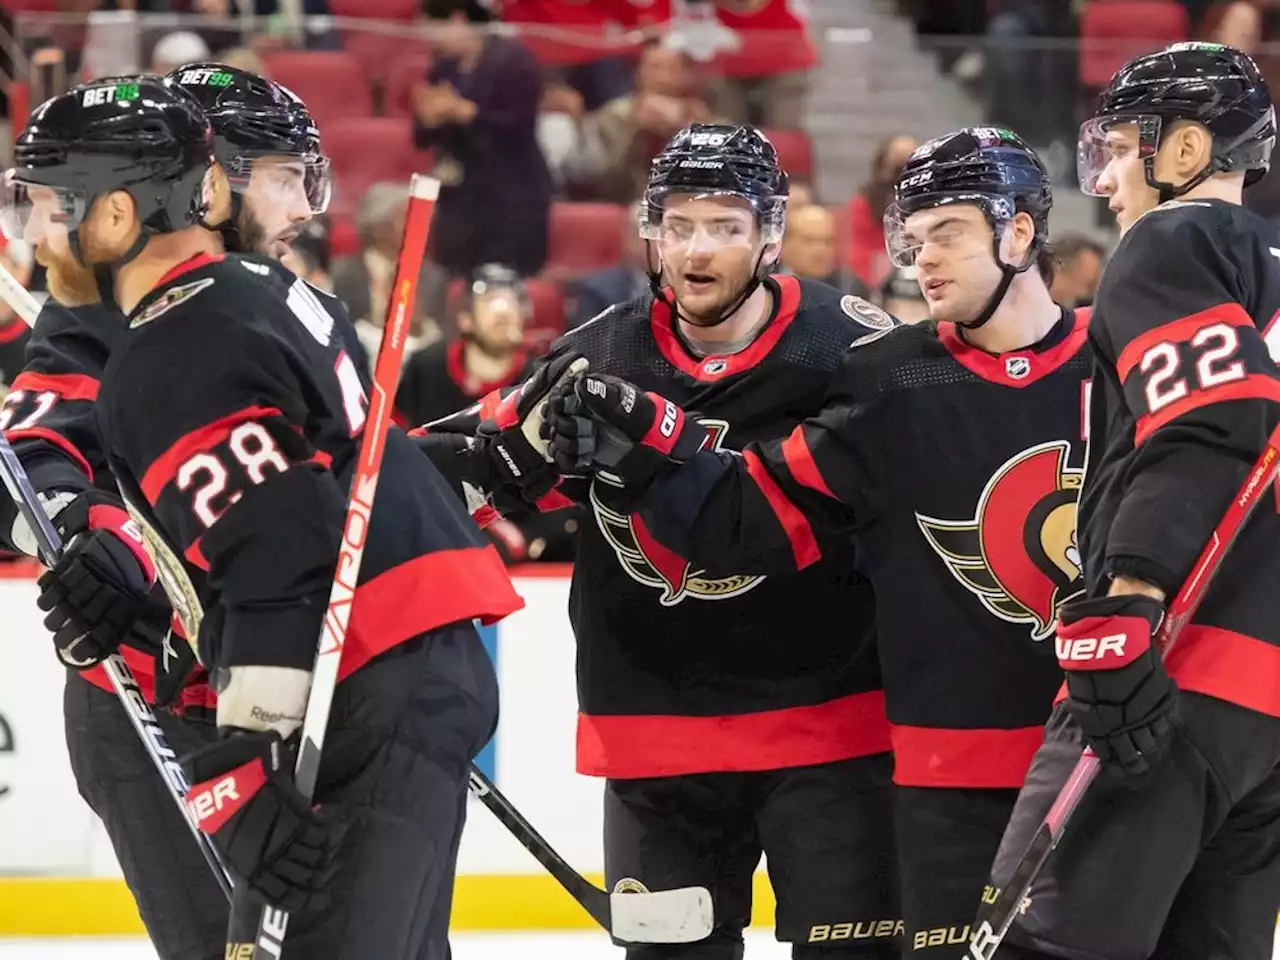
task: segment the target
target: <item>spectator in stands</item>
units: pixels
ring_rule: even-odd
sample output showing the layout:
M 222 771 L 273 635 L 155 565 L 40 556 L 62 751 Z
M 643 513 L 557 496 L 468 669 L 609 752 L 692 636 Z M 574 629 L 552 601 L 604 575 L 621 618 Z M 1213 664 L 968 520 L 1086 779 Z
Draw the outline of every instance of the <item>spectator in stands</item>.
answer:
M 370 359 L 376 356 L 392 284 L 408 203 L 408 186 L 400 183 L 381 182 L 371 185 L 362 200 L 355 219 L 362 252 L 340 258 L 333 263 L 333 293 L 346 304 Z M 405 352 L 406 359 L 415 351 L 440 338 L 441 330 L 428 310 L 428 304 L 441 301 L 445 279 L 439 268 L 426 263 L 419 279 L 418 302 Z M 433 233 L 439 233 L 440 216 L 437 211 Z
M 234 47 L 219 53 L 217 61 L 232 67 L 266 77 L 267 73 L 266 68 L 260 57 L 251 49 L 247 47 Z
M 788 210 L 801 209 L 817 202 L 816 193 L 812 184 L 807 180 L 789 177 L 788 190 Z
M 1260 6 L 1252 0 L 1225 0 L 1225 2 L 1216 2 L 1206 12 L 1200 30 L 1203 39 L 1228 45 L 1251 55 L 1255 54 L 1263 40 L 1264 17 Z
M 816 203 L 789 210 L 781 255 L 782 272 L 806 279 L 822 281 L 846 293 L 866 297 L 869 290 L 855 277 L 850 274 L 843 275 L 838 260 L 838 232 L 835 214 Z
M 800 129 L 806 115 L 812 70 L 819 62 L 818 52 L 810 37 L 807 19 L 800 5 L 788 0 L 693 0 L 692 6 L 712 3 L 719 22 L 736 40 L 735 49 L 720 51 L 714 60 L 713 103 L 718 113 L 737 123 L 748 123 L 776 129 Z M 673 30 L 680 31 L 679 21 L 673 21 Z
M 438 341 L 415 354 L 407 363 L 396 399 L 396 408 L 408 424 L 417 425 L 449 415 L 470 405 L 492 391 L 521 382 L 529 370 L 530 358 L 524 346 L 524 326 L 533 313 L 525 285 L 516 271 L 496 263 L 481 266 L 473 275 L 456 317 L 457 337 Z
M 873 159 L 871 177 L 850 203 L 848 211 L 850 227 L 850 267 L 854 275 L 870 290 L 881 286 L 891 271 L 891 265 L 885 250 L 883 227 L 883 216 L 893 197 L 894 184 L 903 166 L 919 144 L 915 138 L 905 135 L 891 135 L 880 142 Z
M 150 71 L 154 73 L 164 75 L 184 64 L 208 61 L 211 57 L 210 48 L 198 34 L 185 30 L 180 30 L 164 35 L 156 44 L 152 51 Z
M 639 203 L 632 203 L 623 227 L 623 260 L 618 264 L 586 275 L 577 283 L 575 303 L 569 322 L 570 330 L 591 320 L 613 304 L 621 303 L 640 295 L 650 288 L 646 266 L 646 242 L 640 238 L 638 227 Z
M 578 90 L 564 82 L 556 82 L 545 88 L 540 106 L 537 131 L 538 141 L 559 194 L 570 200 L 593 200 L 601 197 L 601 181 L 607 169 L 607 161 L 597 124 L 588 121 L 584 99 Z
M 1099 243 L 1081 234 L 1067 233 L 1056 239 L 1049 246 L 1054 259 L 1054 275 L 1050 290 L 1054 301 L 1069 308 L 1090 305 L 1094 299 L 1105 261 L 1105 248 Z
M 604 149 L 607 167 L 604 188 L 605 199 L 625 204 L 642 192 L 647 181 L 650 161 L 676 132 L 694 122 L 714 122 L 710 109 L 698 91 L 695 77 L 686 54 L 653 42 L 642 50 L 636 77 L 636 89 L 633 94 L 610 101 L 592 117 Z
M 930 319 L 928 304 L 918 282 L 917 272 L 914 266 L 893 268 L 882 285 L 872 298 L 881 308 L 904 323 L 917 323 Z
M 442 183 L 430 244 L 430 257 L 453 276 L 469 276 L 480 264 L 505 262 L 525 277 L 537 273 L 546 262 L 548 220 L 553 184 L 537 140 L 536 126 L 541 87 L 538 63 L 519 41 L 484 30 L 492 15 L 476 0 L 425 0 L 423 11 L 434 27 L 429 39 L 434 55 L 427 79 L 414 90 L 415 140 L 420 148 L 433 148 L 436 158 L 434 174 Z

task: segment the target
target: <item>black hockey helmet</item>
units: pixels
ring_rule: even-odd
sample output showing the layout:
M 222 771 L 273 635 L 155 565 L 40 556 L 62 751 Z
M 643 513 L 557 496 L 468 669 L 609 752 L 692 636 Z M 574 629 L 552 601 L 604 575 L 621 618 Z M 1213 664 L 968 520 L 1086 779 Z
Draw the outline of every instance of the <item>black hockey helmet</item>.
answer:
M 1016 275 L 1032 267 L 1048 237 L 1048 219 L 1053 200 L 1049 175 L 1035 151 L 1011 129 L 999 127 L 971 127 L 923 143 L 909 158 L 895 185 L 895 199 L 884 215 L 885 247 L 895 267 L 913 266 L 921 242 L 907 234 L 904 224 L 913 212 L 953 204 L 977 205 L 992 226 L 994 256 L 1004 275 L 983 312 L 966 326 L 975 328 L 990 320 Z M 1036 233 L 1032 244 L 1022 264 L 1006 264 L 1000 258 L 1000 242 L 1006 225 L 1021 211 L 1031 216 Z
M 215 155 L 227 173 L 234 191 L 242 190 L 252 172 L 253 160 L 267 156 L 296 158 L 305 165 L 304 187 L 313 214 L 325 213 L 331 196 L 330 164 L 321 149 L 319 130 L 304 102 L 285 86 L 250 72 L 215 62 L 186 64 L 168 73 L 167 78 L 180 85 L 199 101 L 213 130 Z
M 1143 159 L 1146 182 L 1160 193 L 1160 203 L 1183 194 L 1217 172 L 1245 171 L 1245 185 L 1254 183 L 1267 173 L 1276 136 L 1275 112 L 1267 83 L 1254 61 L 1243 52 L 1218 43 L 1185 42 L 1133 59 L 1118 71 L 1101 95 L 1093 117 L 1082 125 L 1078 148 L 1078 174 L 1083 191 L 1098 196 L 1097 183 L 1111 156 L 1106 146 L 1106 131 L 1117 122 L 1137 124 L 1140 155 Z M 1176 185 L 1155 180 L 1155 156 L 1170 124 L 1181 119 L 1202 124 L 1213 136 L 1212 161 L 1186 184 Z
M 124 265 L 139 254 L 151 235 L 177 231 L 200 223 L 206 209 L 205 181 L 213 161 L 213 136 L 199 104 L 180 87 L 166 79 L 150 76 L 104 78 L 72 88 L 38 106 L 14 144 L 15 166 L 6 173 L 2 223 L 7 236 L 22 238 L 31 211 L 30 188 L 37 186 L 51 189 L 57 197 L 56 222 L 67 227 L 72 255 L 83 260 L 78 230 L 97 196 L 123 189 L 133 198 L 143 230 L 135 243 L 115 266 Z
M 478 297 L 503 290 L 509 291 L 524 303 L 528 299 L 527 288 L 520 274 L 510 267 L 496 263 L 488 263 L 475 268 L 470 278 L 469 293 L 472 300 Z
M 651 163 L 648 182 L 638 215 L 640 236 L 647 241 L 661 240 L 663 212 L 667 198 L 673 195 L 728 196 L 743 199 L 754 209 L 762 245 L 779 244 L 785 230 L 788 177 L 781 167 L 775 147 L 763 133 L 753 126 L 697 123 L 678 132 Z M 751 281 L 736 301 L 716 322 L 723 322 L 745 303 L 776 262 L 767 261 L 762 247 Z M 656 295 L 663 298 L 660 263 L 656 270 L 650 255 L 649 278 Z

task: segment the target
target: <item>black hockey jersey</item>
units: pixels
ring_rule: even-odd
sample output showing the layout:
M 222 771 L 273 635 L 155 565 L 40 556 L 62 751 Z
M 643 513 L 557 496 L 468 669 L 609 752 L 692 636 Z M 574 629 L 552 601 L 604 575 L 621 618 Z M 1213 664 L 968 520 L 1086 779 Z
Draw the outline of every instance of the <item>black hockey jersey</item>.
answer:
M 589 775 L 633 778 L 717 771 L 765 770 L 829 762 L 888 750 L 888 736 L 872 631 L 875 596 L 860 572 L 851 541 L 832 546 L 824 561 L 801 573 L 777 576 L 714 574 L 661 546 L 618 500 L 618 491 L 597 478 L 592 484 L 565 481 L 558 493 L 589 505 L 591 515 L 582 526 L 570 597 L 570 616 L 576 636 L 580 716 L 577 741 L 578 770 Z M 735 355 L 695 357 L 678 338 L 669 306 L 647 295 L 621 305 L 560 339 L 551 350 L 580 353 L 594 369 L 625 378 L 685 405 L 714 430 L 717 448 L 729 450 L 784 435 L 802 412 L 817 404 L 849 342 L 892 324 L 888 316 L 825 285 L 778 275 L 766 281 L 774 295 L 775 313 L 752 345 Z
M 1086 485 L 1081 500 L 1081 533 L 1090 595 L 1106 595 L 1112 575 L 1123 574 L 1154 583 L 1172 597 L 1182 585 L 1280 417 L 1280 241 L 1274 226 L 1241 206 L 1210 200 L 1167 203 L 1143 217 L 1127 232 L 1105 272 L 1097 297 L 1091 334 L 1096 362 L 1090 417 L 1093 432 Z M 1276 599 L 1280 571 L 1280 502 L 1267 498 L 1239 534 L 1198 611 L 1170 653 L 1166 666 L 1180 686 L 1280 717 L 1280 622 Z
M 823 402 L 793 411 L 803 422 L 783 438 L 748 445 L 740 457 L 705 451 L 661 478 L 645 498 L 641 515 L 655 539 L 709 569 L 708 575 L 773 573 L 818 565 L 855 530 L 868 555 L 877 601 L 878 638 L 898 784 L 928 787 L 1006 788 L 1021 786 L 1061 679 L 1051 638 L 1057 606 L 1081 589 L 1080 560 L 1074 537 L 1076 504 L 1084 457 L 1084 403 L 1090 371 L 1086 314 L 1065 312 L 1051 334 L 1033 348 L 993 356 L 966 344 L 951 324 L 904 326 L 852 347 Z
M 445 417 L 474 403 L 491 392 L 522 382 L 531 368 L 530 358 L 522 351 L 513 357 L 508 375 L 497 381 L 481 381 L 468 374 L 463 361 L 464 339 L 455 339 L 451 341 L 438 341 L 420 350 L 407 360 L 396 399 L 397 412 L 410 424 L 419 424 Z
M 27 347 L 26 364 L 12 381 L 0 412 L 5 435 L 30 478 L 33 487 L 45 500 L 69 499 L 91 488 L 115 495 L 117 488 L 106 462 L 94 412 L 102 371 L 115 344 L 124 336 L 127 328 L 122 314 L 97 306 L 67 308 L 49 300 L 39 314 Z M 121 649 L 145 696 L 153 700 L 155 672 L 153 658 L 127 645 Z M 15 544 L 13 534 L 20 514 L 9 496 L 0 497 L 0 544 L 15 552 L 33 549 L 33 544 Z M 207 706 L 212 696 L 203 684 L 194 684 L 183 693 L 184 706 Z M 96 667 L 81 673 L 87 680 L 106 690 L 113 689 L 102 668 Z M 157 608 L 164 606 L 162 594 L 156 596 Z
M 156 560 L 159 574 L 189 637 L 198 637 L 202 664 L 271 664 L 311 669 L 331 584 L 353 466 L 366 416 L 363 382 L 335 313 L 338 305 L 270 259 L 201 255 L 172 270 L 130 313 L 130 333 L 109 357 L 96 410 L 111 468 Z M 346 676 L 374 656 L 410 638 L 456 621 L 498 618 L 521 606 L 504 569 L 435 470 L 398 428 L 390 429 L 340 674 Z
M 13 381 L 25 366 L 26 347 L 30 339 L 30 330 L 21 319 L 14 317 L 8 324 L 0 328 L 0 399 L 11 386 Z

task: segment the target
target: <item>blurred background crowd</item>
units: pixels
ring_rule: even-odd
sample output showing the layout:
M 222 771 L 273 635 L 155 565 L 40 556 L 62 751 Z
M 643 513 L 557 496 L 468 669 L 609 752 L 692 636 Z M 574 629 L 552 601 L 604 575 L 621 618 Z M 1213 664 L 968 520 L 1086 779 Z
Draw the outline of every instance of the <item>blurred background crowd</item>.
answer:
M 443 183 L 398 406 L 402 421 L 415 424 L 443 416 L 498 386 L 516 382 L 555 337 L 648 288 L 644 246 L 636 236 L 635 210 L 653 154 L 680 128 L 694 121 L 751 122 L 767 131 L 792 179 L 782 270 L 872 299 L 907 322 L 927 314 L 911 269 L 894 269 L 885 255 L 881 222 L 898 171 L 918 142 L 968 124 L 1010 126 L 1039 149 L 1057 184 L 1050 233 L 1058 263 L 1053 292 L 1066 305 L 1089 304 L 1114 235 L 1105 206 L 1076 189 L 1074 157 L 1077 126 L 1095 94 L 1124 60 L 1182 39 L 1217 40 L 1251 52 L 1270 76 L 1280 67 L 1280 0 L 435 0 L 0 0 L 0 71 L 3 75 L 4 151 L 32 106 L 73 82 L 214 59 L 262 73 L 298 92 L 316 117 L 336 177 L 333 204 L 295 241 L 290 267 L 346 301 L 371 352 L 376 348 L 406 207 L 408 174 L 429 171 Z M 566 560 L 577 516 L 494 531 L 512 560 Z M 0 309 L 0 386 L 20 370 L 23 327 Z M 1263 216 L 1280 217 L 1280 179 L 1274 172 L 1245 195 Z M 5 265 L 39 289 L 41 279 L 26 250 L 0 249 Z

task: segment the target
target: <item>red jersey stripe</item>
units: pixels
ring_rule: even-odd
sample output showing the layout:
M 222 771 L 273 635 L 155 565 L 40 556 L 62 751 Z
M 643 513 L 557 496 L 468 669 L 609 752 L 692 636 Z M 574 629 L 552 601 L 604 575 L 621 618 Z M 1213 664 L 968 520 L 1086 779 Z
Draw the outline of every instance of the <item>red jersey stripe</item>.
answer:
M 31 427 L 5 431 L 4 435 L 11 444 L 18 441 L 28 439 L 36 439 L 45 441 L 53 445 L 68 455 L 89 480 L 93 481 L 94 473 L 87 459 L 79 450 L 69 438 L 54 430 L 41 427 Z
M 1009 729 L 960 729 L 930 728 L 893 724 L 891 730 L 895 761 L 894 783 L 903 786 L 941 788 L 1016 789 L 1022 786 L 1033 756 L 1043 741 L 1043 726 Z
M 172 481 L 182 465 L 194 455 L 207 450 L 222 442 L 236 426 L 243 423 L 283 415 L 279 408 L 254 406 L 229 414 L 205 426 L 192 431 L 180 438 L 152 463 L 141 480 L 142 491 L 149 501 L 154 504 L 165 486 Z
M 797 482 L 832 499 L 837 499 L 823 478 L 805 439 L 803 424 L 797 426 L 782 444 L 781 449 L 788 468 Z
M 760 490 L 791 542 L 797 569 L 802 569 L 820 560 L 822 555 L 811 526 L 803 514 L 789 499 L 768 473 L 757 455 L 748 450 L 742 454 L 749 474 Z
M 1131 371 L 1154 346 L 1163 342 L 1179 343 L 1188 341 L 1204 327 L 1222 323 L 1237 327 L 1253 326 L 1253 319 L 1239 303 L 1224 303 L 1148 330 L 1130 342 L 1122 351 L 1117 361 L 1117 373 L 1123 384 Z
M 1196 409 L 1217 403 L 1248 399 L 1262 399 L 1280 403 L 1280 381 L 1266 374 L 1252 373 L 1242 379 L 1206 390 L 1198 390 L 1181 399 L 1162 408 L 1156 413 L 1143 416 L 1138 419 L 1135 429 L 1135 446 L 1140 445 L 1154 432 L 1181 416 Z
M 772 770 L 826 763 L 885 752 L 890 748 L 889 726 L 884 714 L 884 693 L 879 690 L 852 694 L 819 704 L 727 716 L 627 715 L 579 715 L 577 730 L 577 770 L 584 775 L 627 779 L 711 772 Z
M 17 376 L 10 387 L 10 391 L 53 392 L 65 401 L 83 400 L 92 402 L 97 400 L 100 384 L 97 379 L 81 374 L 52 374 L 24 371 Z

